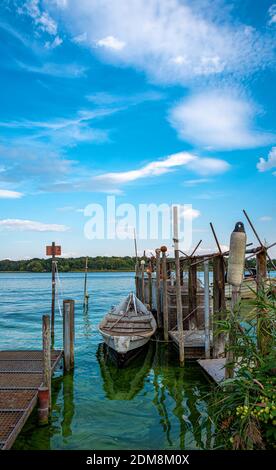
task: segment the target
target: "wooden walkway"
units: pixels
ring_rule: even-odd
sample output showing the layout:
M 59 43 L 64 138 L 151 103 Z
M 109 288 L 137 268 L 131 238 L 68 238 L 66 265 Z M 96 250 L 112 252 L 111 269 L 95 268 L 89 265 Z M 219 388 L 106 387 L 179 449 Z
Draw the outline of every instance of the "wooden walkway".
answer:
M 43 373 L 43 362 L 42 358 L 43 352 L 31 350 L 27 351 L 17 350 L 19 351 L 0 351 L 0 449 L 5 450 L 10 449 L 34 408 L 37 402 L 38 388 L 42 385 Z M 54 350 L 51 352 L 52 370 L 53 373 L 63 354 L 62 350 Z
M 220 383 L 224 380 L 225 376 L 225 358 L 219 358 L 217 359 L 202 359 L 197 361 L 199 364 L 204 370 L 208 375 L 210 377 L 217 383 L 219 384 Z
M 204 345 L 205 331 L 203 330 L 184 330 L 184 347 L 185 357 L 188 359 L 197 359 L 205 357 L 205 343 Z M 179 339 L 177 330 L 172 330 L 168 332 L 170 337 L 177 347 L 179 346 Z

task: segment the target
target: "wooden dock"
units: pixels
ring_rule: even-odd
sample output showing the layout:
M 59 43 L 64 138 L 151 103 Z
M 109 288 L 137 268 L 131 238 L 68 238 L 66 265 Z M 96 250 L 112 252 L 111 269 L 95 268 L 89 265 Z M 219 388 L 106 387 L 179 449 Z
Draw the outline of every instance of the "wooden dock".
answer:
M 224 380 L 225 376 L 225 362 L 226 362 L 225 358 L 219 358 L 217 359 L 201 359 L 197 361 L 199 364 L 204 370 L 208 375 L 209 377 L 219 384 Z
M 15 351 L 0 351 L 0 450 L 7 450 L 11 448 L 14 442 L 37 403 L 38 389 L 42 384 L 43 378 L 43 351 L 39 350 L 19 350 Z M 52 375 L 63 354 L 62 350 L 51 350 L 51 357 Z
M 197 359 L 205 357 L 205 330 L 184 330 L 184 345 L 185 357 L 188 359 Z M 170 339 L 174 342 L 177 347 L 179 346 L 179 334 L 177 330 L 170 330 L 169 335 Z

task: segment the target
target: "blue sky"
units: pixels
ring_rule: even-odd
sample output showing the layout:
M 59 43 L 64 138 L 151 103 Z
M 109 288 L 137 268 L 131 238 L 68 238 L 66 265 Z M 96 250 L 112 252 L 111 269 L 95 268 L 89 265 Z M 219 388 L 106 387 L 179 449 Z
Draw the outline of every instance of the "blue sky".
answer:
M 129 240 L 87 240 L 84 236 L 84 226 L 87 221 L 83 209 L 90 203 L 106 204 L 107 195 L 116 194 L 117 204 L 165 203 L 192 204 L 193 234 L 194 245 L 202 238 L 202 251 L 215 249 L 208 222 L 213 222 L 222 245 L 227 246 L 234 223 L 243 218 L 242 209 L 247 209 L 263 238 L 270 242 L 275 240 L 276 117 L 275 56 L 276 4 L 267 0 L 211 0 L 166 0 L 90 0 L 3 0 L 1 4 L 0 35 L 1 100 L 0 113 L 0 258 L 24 258 L 44 255 L 44 246 L 53 240 L 62 245 L 64 255 L 116 255 L 133 254 L 133 242 Z M 139 240 L 139 249 L 154 249 L 162 240 Z M 247 224 L 248 240 L 256 242 Z

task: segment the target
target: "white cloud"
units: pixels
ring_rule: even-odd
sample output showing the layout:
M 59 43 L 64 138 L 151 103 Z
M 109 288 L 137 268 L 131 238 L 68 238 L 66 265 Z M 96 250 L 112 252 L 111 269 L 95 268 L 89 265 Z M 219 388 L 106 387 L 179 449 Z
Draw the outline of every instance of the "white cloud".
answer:
M 0 189 L 0 199 L 17 199 L 22 197 L 23 195 L 23 193 L 15 191 L 7 190 L 3 189 Z
M 66 9 L 62 4 L 62 19 L 74 38 L 86 32 L 85 44 L 98 52 L 105 60 L 133 67 L 146 72 L 153 81 L 165 83 L 186 83 L 197 78 L 216 75 L 223 72 L 229 74 L 251 72 L 271 63 L 273 55 L 273 41 L 266 35 L 233 20 L 222 1 L 214 9 L 213 1 L 198 2 L 183 2 L 183 0 L 115 0 L 99 0 L 91 2 L 84 0 L 68 0 Z M 97 42 L 100 47 L 94 47 Z M 110 53 L 106 54 L 107 48 Z
M 226 161 L 212 158 L 202 158 L 187 152 L 179 152 L 179 153 L 171 155 L 164 159 L 151 162 L 140 169 L 122 172 L 113 172 L 100 175 L 94 177 L 94 181 L 110 184 L 123 184 L 147 177 L 158 176 L 172 171 L 178 167 L 186 166 L 190 170 L 201 175 L 214 174 L 222 173 L 228 170 L 230 166 Z
M 191 207 L 187 207 L 182 211 L 181 216 L 185 218 L 184 219 L 188 220 L 192 220 L 197 218 L 201 215 L 200 211 Z
M 197 186 L 197 185 L 205 183 L 210 182 L 210 179 L 206 178 L 196 178 L 198 179 L 193 179 L 184 181 L 184 185 L 187 186 Z
M 4 219 L 0 221 L 0 230 L 24 231 L 43 232 L 64 232 L 69 230 L 68 226 L 56 224 L 47 224 L 40 222 L 28 220 L 20 219 Z
M 259 161 L 257 164 L 257 168 L 260 172 L 264 172 L 270 170 L 274 168 L 276 168 L 276 147 L 272 147 L 268 155 L 268 157 L 266 161 L 263 157 L 260 157 Z
M 157 101 L 161 100 L 165 98 L 165 94 L 158 91 L 153 90 L 149 90 L 149 91 L 131 94 L 129 95 L 120 95 L 112 94 L 104 92 L 98 92 L 91 94 L 87 95 L 87 99 L 92 103 L 98 106 L 106 106 L 119 105 L 125 107 L 132 106 L 140 104 L 144 102 Z
M 208 148 L 217 149 L 228 149 L 256 147 L 271 142 L 273 136 L 259 132 L 253 129 L 252 119 L 256 113 L 253 105 L 247 101 L 237 97 L 231 92 L 225 90 L 223 91 L 213 91 L 196 94 L 182 100 L 171 109 L 169 115 L 169 121 L 176 130 L 180 138 L 198 145 L 202 145 Z
M 54 49 L 62 44 L 63 42 L 62 38 L 61 38 L 58 36 L 56 36 L 52 42 L 48 41 L 45 44 L 45 48 L 48 49 Z
M 263 216 L 258 219 L 263 222 L 267 222 L 272 220 L 274 219 L 270 216 Z
M 85 76 L 87 68 L 73 63 L 71 64 L 63 64 L 49 63 L 45 62 L 45 63 L 41 65 L 37 65 L 29 64 L 19 61 L 15 61 L 16 65 L 21 69 L 27 72 L 50 76 L 54 77 L 65 78 L 77 78 Z
M 31 17 L 38 28 L 47 33 L 54 36 L 57 32 L 57 24 L 53 18 L 46 11 L 42 11 L 40 7 L 40 0 L 27 0 L 23 5 L 19 7 L 17 11 L 21 14 L 25 14 Z
M 107 49 L 110 49 L 118 51 L 122 50 L 125 46 L 126 45 L 125 42 L 121 41 L 113 36 L 108 36 L 106 37 L 96 41 L 96 45 L 100 47 L 103 47 Z
M 268 11 L 269 19 L 269 24 L 271 25 L 276 24 L 276 4 L 272 4 Z
M 85 43 L 87 40 L 87 33 L 85 32 L 80 34 L 79 34 L 73 37 L 72 40 L 74 43 L 79 44 Z

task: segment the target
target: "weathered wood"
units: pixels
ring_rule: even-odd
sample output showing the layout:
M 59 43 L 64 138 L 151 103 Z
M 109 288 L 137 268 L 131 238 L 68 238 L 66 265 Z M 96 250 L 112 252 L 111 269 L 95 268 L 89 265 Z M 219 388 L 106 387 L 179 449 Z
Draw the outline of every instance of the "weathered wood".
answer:
M 161 305 L 161 297 L 160 278 L 160 249 L 155 249 L 156 255 L 156 288 L 155 293 L 156 291 L 156 297 L 157 317 L 157 322 L 158 328 L 162 328 Z
M 43 386 L 49 389 L 49 408 L 51 408 L 51 374 L 52 376 L 51 369 L 51 336 L 50 323 L 50 319 L 49 315 L 43 315 L 42 321 L 43 321 L 42 331 L 43 341 Z
M 182 301 L 181 292 L 180 269 L 179 249 L 178 230 L 178 207 L 174 205 L 173 210 L 173 217 L 174 239 L 175 265 L 176 281 L 176 293 L 177 315 L 177 324 L 179 340 L 179 356 L 180 366 L 184 366 L 184 345 L 183 322 Z
M 145 285 L 144 272 L 145 262 L 143 259 L 141 262 L 141 299 L 142 303 L 145 303 Z
M 225 335 L 223 333 L 217 334 L 217 328 L 216 321 L 226 319 L 225 287 L 225 268 L 223 256 L 216 256 L 213 260 L 213 330 L 214 334 L 213 345 L 213 357 L 216 358 L 224 354 L 225 339 Z
M 147 270 L 148 280 L 148 288 L 149 298 L 148 296 L 149 302 L 149 307 L 151 312 L 152 308 L 152 274 L 150 268 Z
M 205 358 L 208 359 L 210 358 L 210 302 L 209 281 L 209 261 L 205 259 L 204 264 L 204 315 L 205 337 Z
M 266 250 L 264 247 L 256 256 L 256 260 L 257 280 L 257 290 L 261 290 L 263 289 L 264 281 L 267 277 L 267 267 L 266 254 Z
M 189 327 L 188 325 L 187 329 L 192 329 L 196 327 L 198 328 L 199 327 L 198 322 L 196 308 L 197 310 L 197 266 L 192 264 L 191 260 L 189 264 L 188 277 L 188 284 L 189 306 L 189 313 L 194 312 L 193 314 L 189 316 L 189 319 L 185 321 L 188 322 Z M 186 328 L 186 325 L 183 326 Z
M 65 371 L 70 371 L 74 366 L 74 300 L 63 300 L 63 333 L 64 355 L 64 365 Z
M 163 292 L 163 319 L 164 337 L 165 341 L 168 341 L 169 337 L 168 336 L 168 301 L 167 280 L 167 262 L 166 253 L 167 249 L 165 246 L 161 247 L 162 255 L 162 272 Z
M 54 338 L 55 326 L 55 284 L 56 286 L 55 277 L 56 268 L 55 253 L 55 242 L 52 242 L 52 294 L 51 313 L 51 332 L 52 342 L 52 346 L 54 346 L 53 342 Z
M 234 329 L 233 331 L 234 326 L 233 326 L 229 333 L 228 338 L 228 343 L 227 347 L 228 347 L 226 354 L 225 369 L 225 378 L 233 378 L 234 374 L 234 367 L 235 357 L 233 349 L 232 349 L 235 344 L 235 338 Z M 233 324 L 235 313 L 235 309 L 237 305 L 239 298 L 239 287 L 235 286 L 232 286 L 232 293 L 231 302 L 230 315 L 231 323 Z
M 136 261 L 135 268 L 135 283 L 136 297 L 140 298 L 139 287 L 139 263 L 140 262 Z
M 38 388 L 38 424 L 41 426 L 47 425 L 49 420 L 49 402 L 50 392 L 48 388 L 43 386 Z

